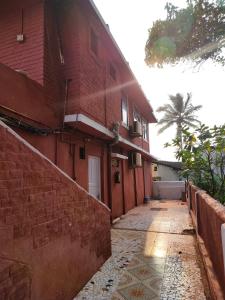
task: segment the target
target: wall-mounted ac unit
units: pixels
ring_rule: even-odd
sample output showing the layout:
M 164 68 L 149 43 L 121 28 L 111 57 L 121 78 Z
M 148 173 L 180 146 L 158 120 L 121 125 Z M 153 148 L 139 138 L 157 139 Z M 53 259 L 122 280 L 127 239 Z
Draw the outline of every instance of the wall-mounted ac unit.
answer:
M 134 121 L 132 126 L 130 126 L 130 136 L 134 137 L 138 137 L 142 136 L 142 124 L 138 121 Z
M 130 152 L 129 157 L 129 164 L 131 168 L 142 167 L 142 157 L 140 153 L 134 152 Z

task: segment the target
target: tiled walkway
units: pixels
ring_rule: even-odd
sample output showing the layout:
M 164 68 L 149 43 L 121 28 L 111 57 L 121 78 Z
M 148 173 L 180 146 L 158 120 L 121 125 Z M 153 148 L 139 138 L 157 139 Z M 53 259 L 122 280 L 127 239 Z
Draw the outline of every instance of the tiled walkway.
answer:
M 179 201 L 153 201 L 149 204 L 133 209 L 118 222 L 114 226 L 112 230 L 112 256 L 95 275 L 75 299 L 98 300 L 122 300 L 181 299 L 194 299 L 199 300 L 206 299 L 210 299 L 206 280 L 203 268 L 197 252 L 195 236 L 194 236 L 190 218 L 185 204 Z

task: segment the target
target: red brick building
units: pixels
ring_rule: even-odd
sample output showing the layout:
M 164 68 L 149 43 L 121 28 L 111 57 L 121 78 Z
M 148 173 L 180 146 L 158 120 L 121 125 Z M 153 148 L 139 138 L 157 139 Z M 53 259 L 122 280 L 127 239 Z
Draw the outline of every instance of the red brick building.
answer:
M 91 0 L 50 0 L 46 1 L 38 0 L 27 0 L 15 1 L 9 0 L 0 4 L 0 86 L 1 90 L 0 101 L 0 115 L 1 119 L 41 152 L 91 194 L 107 205 L 112 210 L 112 220 L 120 216 L 135 206 L 143 203 L 145 197 L 151 197 L 151 157 L 149 153 L 149 146 L 148 123 L 156 122 L 150 105 L 105 23 Z
M 151 197 L 151 157 L 149 153 L 148 128 L 147 124 L 156 121 L 150 105 L 108 29 L 91 0 L 7 0 L 0 4 L 0 175 L 0 299 L 69 300 L 78 292 L 111 254 L 110 235 L 110 215 L 114 219 L 144 201 L 144 197 Z M 90 196 L 82 187 L 89 191 Z

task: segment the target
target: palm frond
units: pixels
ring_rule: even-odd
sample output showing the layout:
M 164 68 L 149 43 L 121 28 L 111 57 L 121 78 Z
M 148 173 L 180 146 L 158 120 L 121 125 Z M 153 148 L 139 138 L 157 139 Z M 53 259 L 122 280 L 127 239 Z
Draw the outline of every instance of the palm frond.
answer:
M 182 120 L 185 122 L 196 123 L 200 124 L 202 122 L 200 121 L 195 117 L 193 116 L 194 117 L 189 116 L 191 117 L 187 117 Z
M 190 127 L 196 128 L 197 126 L 197 125 L 190 121 L 185 120 L 183 123 Z
M 190 103 L 192 97 L 191 93 L 187 93 L 187 98 L 184 105 L 184 112 L 185 112 Z
M 164 112 L 174 114 L 176 114 L 176 112 L 173 107 L 169 104 L 165 104 L 165 105 L 159 107 L 156 111 L 159 112 Z
M 159 120 L 157 124 L 158 125 L 160 125 L 171 122 L 176 123 L 176 118 L 172 118 L 169 116 L 165 116 Z
M 176 115 L 172 115 L 168 113 L 165 113 L 163 117 L 160 119 L 159 119 L 158 123 L 159 125 L 163 124 L 167 122 L 175 122 L 177 121 L 177 117 Z
M 177 113 L 182 113 L 184 108 L 184 104 L 183 97 L 181 94 L 177 93 L 176 96 L 174 96 L 170 95 L 169 97 L 173 104 L 173 106 Z
M 158 130 L 158 134 L 160 134 L 173 125 L 174 125 L 174 122 L 168 122 L 167 124 L 162 127 Z
M 158 121 L 158 126 L 163 126 L 159 129 L 158 133 L 160 134 L 168 128 L 175 124 L 177 125 L 177 135 L 182 136 L 182 128 L 185 124 L 186 125 L 190 127 L 196 127 L 195 123 L 200 123 L 196 116 L 195 117 L 194 112 L 198 111 L 202 106 L 201 105 L 195 106 L 194 107 L 191 103 L 191 94 L 189 93 L 187 94 L 187 98 L 184 102 L 184 98 L 181 94 L 177 93 L 174 97 L 174 95 L 169 95 L 169 99 L 171 102 L 171 104 L 166 104 L 162 106 L 160 106 L 157 110 L 157 112 L 163 112 L 164 114 L 162 118 Z
M 187 116 L 193 114 L 193 112 L 195 112 L 201 109 L 202 107 L 202 105 L 192 106 L 194 105 L 189 105 L 188 109 L 184 112 L 184 115 Z

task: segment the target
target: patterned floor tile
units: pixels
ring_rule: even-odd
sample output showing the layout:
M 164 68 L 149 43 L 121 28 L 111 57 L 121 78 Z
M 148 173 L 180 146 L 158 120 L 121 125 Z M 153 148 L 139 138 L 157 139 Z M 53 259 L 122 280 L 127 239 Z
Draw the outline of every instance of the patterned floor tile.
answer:
M 112 256 L 107 261 L 91 279 L 84 288 L 73 300 L 132 300 L 136 299 L 145 300 L 201 300 L 210 299 L 207 283 L 201 264 L 196 246 L 196 237 L 182 234 L 183 229 L 192 228 L 191 220 L 186 205 L 181 205 L 179 201 L 151 201 L 150 205 L 137 207 L 127 214 L 116 224 L 112 230 Z M 150 207 L 164 207 L 169 209 L 166 211 L 151 211 Z M 170 232 L 175 234 L 170 234 L 161 232 L 167 228 L 170 222 Z M 148 231 L 149 227 L 153 228 L 156 232 Z
M 147 264 L 147 266 L 151 269 L 153 273 L 157 274 L 158 276 L 163 275 L 164 271 L 164 265 L 151 264 Z
M 119 282 L 118 287 L 118 289 L 121 289 L 129 286 L 138 283 L 138 279 L 130 273 L 127 271 L 125 271 Z
M 161 288 L 163 280 L 162 277 L 154 276 L 156 277 L 153 277 L 149 279 L 142 281 L 142 284 L 146 286 L 146 287 L 151 289 L 159 296 L 160 296 Z
M 137 267 L 144 264 L 144 261 L 143 261 L 136 256 L 135 256 L 128 265 L 127 270 Z M 138 255 L 141 257 L 144 255 L 142 253 Z
M 128 300 L 154 300 L 159 299 L 157 294 L 152 290 L 147 288 L 147 287 L 140 283 L 129 287 L 122 290 L 120 290 L 120 294 Z
M 112 295 L 111 300 L 127 300 L 120 294 L 118 293 L 120 292 L 116 292 Z
M 153 247 L 151 253 L 151 255 L 157 257 L 162 258 L 166 258 L 167 254 L 167 249 L 159 247 Z
M 132 269 L 129 270 L 130 273 L 135 276 L 141 281 L 152 277 L 157 275 L 160 276 L 160 274 L 152 268 L 148 266 L 144 265 L 142 266 L 140 266 L 136 268 Z
M 158 257 L 152 256 L 139 255 L 141 254 L 137 255 L 137 258 L 145 263 L 151 264 L 164 265 L 165 265 L 165 260 L 166 262 L 165 258 Z

